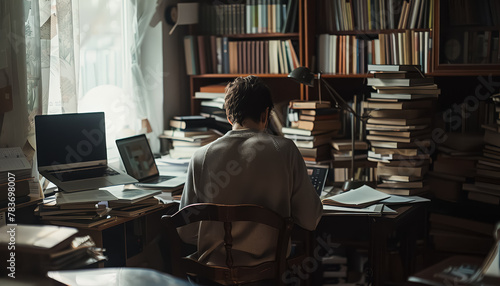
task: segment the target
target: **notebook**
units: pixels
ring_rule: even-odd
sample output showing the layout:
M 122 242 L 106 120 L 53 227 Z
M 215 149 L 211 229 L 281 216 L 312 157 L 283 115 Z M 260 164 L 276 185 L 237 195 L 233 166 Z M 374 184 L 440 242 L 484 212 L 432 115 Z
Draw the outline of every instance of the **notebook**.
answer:
M 70 192 L 94 189 L 115 185 L 135 183 L 137 180 L 123 172 L 108 166 L 106 143 L 105 120 L 103 111 L 93 113 L 79 113 L 35 116 L 35 127 L 37 164 L 40 174 L 56 185 L 61 191 Z
M 160 176 L 160 174 L 154 159 L 147 137 L 143 134 L 116 140 L 116 143 L 123 163 L 128 174 L 138 180 L 137 186 L 146 187 L 160 187 L 164 188 L 175 187 L 185 183 L 185 176 Z

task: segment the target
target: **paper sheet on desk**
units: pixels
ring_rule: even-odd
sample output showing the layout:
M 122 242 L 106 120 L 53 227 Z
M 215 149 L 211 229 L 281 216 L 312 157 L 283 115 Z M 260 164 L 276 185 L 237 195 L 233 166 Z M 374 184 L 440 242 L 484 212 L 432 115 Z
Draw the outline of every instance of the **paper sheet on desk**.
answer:
M 168 155 L 164 155 L 166 156 L 162 156 L 160 159 L 156 159 L 157 164 L 166 164 L 164 163 L 175 165 L 188 165 L 190 161 L 190 159 L 180 159 L 172 158 Z
M 420 197 L 418 196 L 404 196 L 390 195 L 392 196 L 388 198 L 381 201 L 379 202 L 386 205 L 405 204 L 411 204 L 421 202 L 431 201 L 429 199 Z
M 13 147 L 9 148 L 0 148 L 0 172 L 13 171 L 17 170 L 30 169 L 31 171 L 31 166 L 24 155 L 20 147 Z
M 167 192 L 162 192 L 162 193 L 155 196 L 154 197 L 160 200 L 163 204 L 167 204 L 177 202 L 179 202 L 179 200 L 174 200 L 172 194 L 173 193 Z
M 374 214 L 397 214 L 397 211 L 394 210 L 382 204 L 373 204 L 373 205 L 363 208 L 342 207 L 336 206 L 327 205 L 323 205 L 323 209 L 328 215 L 328 213 L 335 214 L 356 214 L 360 215 L 367 214 L 365 215 Z

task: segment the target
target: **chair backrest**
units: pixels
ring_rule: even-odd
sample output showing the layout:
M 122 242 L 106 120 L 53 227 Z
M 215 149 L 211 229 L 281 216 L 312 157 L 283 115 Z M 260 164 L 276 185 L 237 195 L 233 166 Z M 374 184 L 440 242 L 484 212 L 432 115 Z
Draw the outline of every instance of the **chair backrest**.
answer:
M 162 223 L 170 244 L 172 267 L 172 275 L 185 278 L 189 272 L 199 277 L 227 285 L 232 285 L 263 280 L 275 279 L 275 285 L 282 285 L 281 277 L 286 268 L 286 258 L 290 236 L 294 221 L 289 217 L 284 218 L 272 210 L 256 205 L 226 205 L 206 203 L 188 205 L 173 215 L 166 215 L 162 217 Z M 232 265 L 234 260 L 232 250 L 233 243 L 232 228 L 232 223 L 243 221 L 263 224 L 278 230 L 278 235 L 274 260 L 251 266 Z M 224 227 L 224 244 L 226 255 L 225 266 L 208 265 L 188 257 L 182 253 L 183 242 L 178 233 L 177 228 L 201 221 L 212 221 L 222 222 Z

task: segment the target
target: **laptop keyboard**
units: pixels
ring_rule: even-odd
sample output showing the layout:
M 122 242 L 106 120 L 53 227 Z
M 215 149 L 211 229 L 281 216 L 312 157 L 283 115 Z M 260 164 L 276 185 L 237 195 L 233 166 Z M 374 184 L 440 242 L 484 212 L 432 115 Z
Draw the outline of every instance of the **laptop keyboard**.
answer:
M 155 184 L 160 183 L 171 179 L 175 177 L 173 176 L 161 176 L 154 178 L 145 181 L 142 183 L 146 183 Z
M 52 173 L 55 177 L 59 178 L 62 182 L 69 181 L 85 179 L 109 176 L 119 175 L 120 173 L 108 167 L 103 167 L 101 168 L 96 168 L 76 170 L 74 171 L 56 172 Z

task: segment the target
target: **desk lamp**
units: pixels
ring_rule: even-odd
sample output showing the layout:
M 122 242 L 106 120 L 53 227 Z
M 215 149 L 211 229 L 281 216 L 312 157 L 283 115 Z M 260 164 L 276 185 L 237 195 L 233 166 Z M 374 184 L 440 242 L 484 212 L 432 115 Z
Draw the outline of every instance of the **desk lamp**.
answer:
M 304 67 L 298 67 L 289 74 L 288 77 L 293 79 L 298 82 L 305 85 L 312 87 L 314 86 L 314 78 L 318 79 L 319 100 L 321 103 L 321 83 L 325 86 L 330 96 L 333 100 L 335 104 L 335 108 L 349 112 L 351 116 L 351 132 L 352 144 L 351 165 L 351 169 L 350 180 L 345 182 L 342 188 L 343 191 L 346 191 L 360 187 L 365 183 L 360 181 L 356 181 L 354 177 L 354 162 L 355 140 L 356 129 L 355 118 L 364 119 L 366 118 L 357 114 L 345 101 L 330 84 L 321 77 L 321 73 L 315 74 L 311 72 L 308 68 Z

